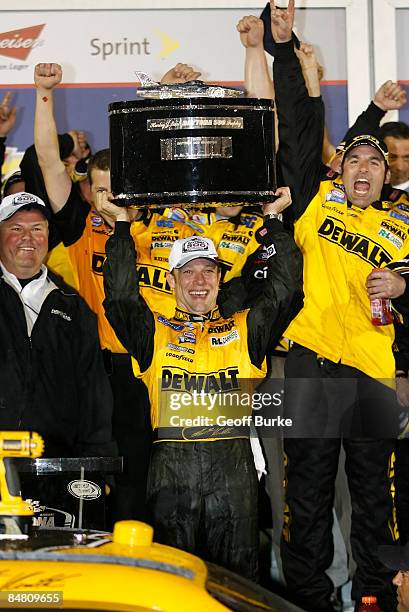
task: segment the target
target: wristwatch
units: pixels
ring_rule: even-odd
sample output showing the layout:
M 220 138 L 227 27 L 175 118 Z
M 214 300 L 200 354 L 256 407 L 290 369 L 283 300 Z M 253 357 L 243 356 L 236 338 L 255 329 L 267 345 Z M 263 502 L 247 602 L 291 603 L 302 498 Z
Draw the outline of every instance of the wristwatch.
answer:
M 268 219 L 278 219 L 281 223 L 283 220 L 283 218 L 282 213 L 275 213 L 272 212 L 264 214 L 264 217 Z

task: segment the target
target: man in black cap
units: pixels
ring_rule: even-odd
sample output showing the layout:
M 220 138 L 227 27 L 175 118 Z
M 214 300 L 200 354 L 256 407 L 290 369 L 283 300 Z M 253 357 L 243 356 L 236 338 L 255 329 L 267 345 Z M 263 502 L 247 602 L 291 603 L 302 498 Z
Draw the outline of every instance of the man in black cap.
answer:
M 398 413 L 394 392 L 395 366 L 392 350 L 394 335 L 393 324 L 374 325 L 371 319 L 371 300 L 392 299 L 397 310 L 407 307 L 406 280 L 390 268 L 408 253 L 409 202 L 405 193 L 397 192 L 394 200 L 382 198 L 383 186 L 390 181 L 387 150 L 383 142 L 370 133 L 360 133 L 346 142 L 342 154 L 342 167 L 339 176 L 321 164 L 321 152 L 324 123 L 323 99 L 308 95 L 292 38 L 295 0 L 289 0 L 287 10 L 280 10 L 271 1 L 271 22 L 274 41 L 274 79 L 280 131 L 280 160 L 284 181 L 292 186 L 294 197 L 292 216 L 296 242 L 303 253 L 305 305 L 284 333 L 293 343 L 286 364 L 285 415 L 293 419 L 292 437 L 285 440 L 287 460 L 286 485 L 286 510 L 282 544 L 283 569 L 290 590 L 301 607 L 312 612 L 329 612 L 336 609 L 333 594 L 334 587 L 326 572 L 332 561 L 333 547 L 331 532 L 334 490 L 341 440 L 346 452 L 346 469 L 352 502 L 351 548 L 357 567 L 353 581 L 352 595 L 358 607 L 361 595 L 377 595 L 382 610 L 389 612 L 395 609 L 394 595 L 390 586 L 390 574 L 379 562 L 374 552 L 379 544 L 394 544 L 398 539 L 391 489 L 393 485 L 391 456 L 395 446 Z
M 44 202 L 33 194 L 22 192 L 5 197 L 0 206 L 0 430 L 35 430 L 45 438 L 45 456 L 95 456 L 116 454 L 111 435 L 112 397 L 100 354 L 95 316 L 80 297 L 51 274 L 43 263 L 48 251 L 48 225 L 50 213 Z
M 386 567 L 397 572 L 393 579 L 393 584 L 397 587 L 398 603 L 397 612 L 409 612 L 409 543 L 404 546 L 399 547 L 391 546 L 383 546 L 379 547 L 379 558 Z

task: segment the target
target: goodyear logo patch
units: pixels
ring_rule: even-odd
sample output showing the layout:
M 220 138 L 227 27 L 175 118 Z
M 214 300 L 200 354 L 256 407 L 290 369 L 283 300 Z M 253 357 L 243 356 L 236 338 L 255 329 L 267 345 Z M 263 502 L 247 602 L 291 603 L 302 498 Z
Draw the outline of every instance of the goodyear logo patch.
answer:
M 350 252 L 358 256 L 375 267 L 381 267 L 385 264 L 388 264 L 392 259 L 391 255 L 379 244 L 372 240 L 362 235 L 347 231 L 343 222 L 338 219 L 327 217 L 323 222 L 321 226 L 318 230 L 318 235 L 326 240 L 331 242 L 337 245 L 346 251 Z
M 337 206 L 331 204 L 325 201 L 323 201 L 321 205 L 322 205 L 322 207 L 329 211 L 331 211 L 335 212 L 339 215 L 344 215 L 346 212 L 346 210 L 344 210 Z
M 181 354 L 174 352 L 167 352 L 166 355 L 166 357 L 172 357 L 178 361 L 187 361 L 185 362 L 193 363 L 193 359 L 183 354 Z

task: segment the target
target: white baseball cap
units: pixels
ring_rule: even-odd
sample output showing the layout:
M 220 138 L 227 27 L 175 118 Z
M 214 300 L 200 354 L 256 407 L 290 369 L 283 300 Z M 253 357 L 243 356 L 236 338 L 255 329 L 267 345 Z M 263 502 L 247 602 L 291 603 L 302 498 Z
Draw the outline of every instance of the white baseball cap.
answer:
M 40 210 L 49 221 L 51 217 L 50 211 L 42 199 L 35 195 L 25 192 L 19 192 L 17 193 L 8 195 L 0 202 L 0 222 L 7 220 L 20 210 L 25 209 L 29 210 L 34 209 Z
M 217 263 L 218 263 L 218 255 L 215 247 L 213 241 L 205 237 L 191 236 L 191 237 L 179 239 L 174 243 L 171 249 L 169 257 L 169 271 L 183 267 L 186 264 L 194 259 L 203 258 L 211 259 Z

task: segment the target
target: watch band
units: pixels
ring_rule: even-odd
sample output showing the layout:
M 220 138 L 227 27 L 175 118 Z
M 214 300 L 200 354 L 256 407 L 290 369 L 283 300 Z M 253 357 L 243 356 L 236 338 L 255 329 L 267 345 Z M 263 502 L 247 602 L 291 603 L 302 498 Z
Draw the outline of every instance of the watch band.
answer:
M 277 219 L 282 222 L 283 218 L 282 213 L 275 213 L 272 212 L 264 214 L 264 217 L 268 219 Z

